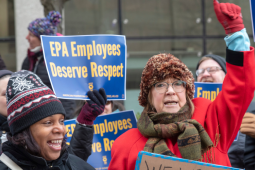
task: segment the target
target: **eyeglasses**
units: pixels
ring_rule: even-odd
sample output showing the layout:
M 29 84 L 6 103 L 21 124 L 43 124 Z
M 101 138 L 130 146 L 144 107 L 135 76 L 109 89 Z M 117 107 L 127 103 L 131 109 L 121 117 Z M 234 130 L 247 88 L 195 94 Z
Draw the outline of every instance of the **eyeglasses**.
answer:
M 165 82 L 159 82 L 154 84 L 155 90 L 159 93 L 163 93 L 167 92 L 167 91 L 169 87 L 169 85 L 171 85 L 174 91 L 178 93 L 183 92 L 186 87 L 186 82 L 184 81 L 178 80 L 174 82 L 170 84 L 169 84 Z
M 212 74 L 220 70 L 223 70 L 221 68 L 214 66 L 216 67 L 209 67 L 204 69 L 200 69 L 196 70 L 196 75 L 198 76 L 202 75 L 205 71 L 206 69 L 208 73 Z

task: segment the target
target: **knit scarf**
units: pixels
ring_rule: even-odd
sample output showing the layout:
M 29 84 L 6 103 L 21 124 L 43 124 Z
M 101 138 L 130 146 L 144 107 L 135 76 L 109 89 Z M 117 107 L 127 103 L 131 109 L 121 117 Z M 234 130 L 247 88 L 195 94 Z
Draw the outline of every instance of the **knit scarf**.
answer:
M 213 143 L 205 130 L 202 125 L 195 120 L 191 118 L 190 108 L 188 104 L 185 104 L 179 111 L 178 113 L 164 113 L 166 112 L 160 113 L 142 113 L 140 118 L 137 124 L 139 130 L 145 137 L 149 138 L 144 148 L 144 151 L 166 155 L 171 156 L 175 156 L 169 149 L 165 141 L 166 138 L 170 138 L 177 137 L 177 142 L 179 150 L 183 158 L 193 160 L 201 160 L 203 154 L 213 147 Z

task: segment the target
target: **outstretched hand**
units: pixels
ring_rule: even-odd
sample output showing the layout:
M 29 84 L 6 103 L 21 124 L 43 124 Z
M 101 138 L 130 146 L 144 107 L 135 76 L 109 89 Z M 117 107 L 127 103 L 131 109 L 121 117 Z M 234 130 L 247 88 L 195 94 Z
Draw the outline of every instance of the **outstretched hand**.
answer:
M 227 34 L 231 34 L 241 30 L 245 27 L 244 26 L 240 7 L 234 4 L 230 3 L 219 3 L 219 1 L 218 0 L 214 0 L 214 10 L 217 17 L 217 18 L 224 28 L 226 33 Z
M 97 116 L 103 113 L 107 99 L 105 91 L 103 88 L 100 88 L 99 91 L 95 90 L 91 91 L 88 92 L 88 97 L 90 98 L 82 108 L 82 109 L 78 117 L 77 116 L 77 121 L 82 124 L 91 125 L 92 125 Z
M 251 113 L 246 112 L 244 116 L 242 122 L 240 129 L 240 132 L 245 134 L 253 138 L 255 138 L 255 115 Z

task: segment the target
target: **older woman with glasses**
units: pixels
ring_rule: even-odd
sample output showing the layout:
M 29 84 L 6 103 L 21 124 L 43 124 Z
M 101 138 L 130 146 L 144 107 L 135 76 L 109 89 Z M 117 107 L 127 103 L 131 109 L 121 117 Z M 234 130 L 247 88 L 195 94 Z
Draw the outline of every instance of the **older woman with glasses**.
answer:
M 253 80 L 255 73 L 254 48 L 247 46 L 250 50 L 243 52 L 228 49 L 234 45 L 241 45 L 240 38 L 247 36 L 243 24 L 241 28 L 240 7 L 233 4 L 225 3 L 220 4 L 215 0 L 214 2 L 215 12 L 219 20 L 225 28 L 227 21 L 229 27 L 225 29 L 227 34 L 233 33 L 233 35 L 226 37 L 227 47 L 227 67 L 228 73 L 225 78 L 223 85 L 222 90 L 213 102 L 203 98 L 199 98 L 193 99 L 194 93 L 194 79 L 192 73 L 182 61 L 170 54 L 159 54 L 150 58 L 145 67 L 142 74 L 140 88 L 139 103 L 144 109 L 137 124 L 138 128 L 129 130 L 118 138 L 113 145 L 111 154 L 112 159 L 108 169 L 115 170 L 131 170 L 135 169 L 135 163 L 139 152 L 144 151 L 187 159 L 213 163 L 226 166 L 231 166 L 227 152 L 239 129 L 244 114 L 252 100 L 255 87 L 255 83 Z M 232 9 L 228 11 L 220 11 L 223 10 Z M 205 71 L 212 71 L 210 68 Z M 231 12 L 234 12 L 233 16 Z

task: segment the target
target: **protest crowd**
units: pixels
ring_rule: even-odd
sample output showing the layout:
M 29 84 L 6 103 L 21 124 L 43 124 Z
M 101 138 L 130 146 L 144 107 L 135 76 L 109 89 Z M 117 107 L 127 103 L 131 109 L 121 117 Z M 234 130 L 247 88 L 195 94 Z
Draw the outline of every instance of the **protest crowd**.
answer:
M 57 27 L 61 20 L 61 14 L 56 11 L 50 11 L 47 17 L 34 19 L 28 26 L 28 33 L 26 38 L 29 43 L 27 55 L 22 64 L 20 71 L 13 72 L 8 69 L 0 55 L 0 120 L 1 142 L 0 170 L 17 169 L 33 169 L 86 170 L 95 169 L 88 160 L 92 155 L 92 147 L 100 153 L 103 148 L 100 143 L 93 146 L 93 137 L 97 134 L 102 136 L 109 131 L 115 134 L 122 130 L 127 130 L 114 141 L 103 139 L 105 144 L 109 145 L 111 157 L 107 170 L 133 170 L 137 168 L 138 155 L 141 151 L 168 156 L 241 169 L 251 170 L 255 169 L 255 108 L 255 104 L 252 100 L 254 96 L 255 84 L 254 80 L 255 70 L 254 47 L 250 46 L 250 40 L 244 25 L 240 6 L 230 3 L 220 3 L 214 0 L 214 12 L 225 31 L 226 36 L 223 40 L 226 44 L 226 58 L 213 54 L 204 55 L 197 64 L 195 77 L 181 60 L 169 53 L 161 53 L 150 56 L 141 74 L 140 93 L 137 100 L 143 109 L 134 129 L 130 119 L 124 119 L 120 121 L 111 120 L 109 116 L 117 114 L 125 109 L 121 102 L 109 99 L 107 91 L 104 87 L 88 91 L 84 94 L 78 94 L 87 96 L 87 100 L 75 100 L 58 98 L 53 87 L 49 71 L 46 62 L 44 45 L 40 36 L 64 38 L 62 34 L 57 33 Z M 222 90 L 213 101 L 203 98 L 194 98 L 195 88 L 194 81 L 205 83 L 222 83 Z M 99 53 L 103 56 L 112 55 L 121 56 L 121 46 L 117 45 L 91 44 L 85 47 L 81 57 Z M 71 134 L 65 126 L 65 122 L 75 118 L 75 129 L 73 129 L 71 140 L 67 143 L 66 134 Z M 113 77 L 123 77 L 125 64 L 120 66 L 112 67 Z M 68 77 L 70 72 L 53 66 L 55 74 L 61 77 L 63 71 Z M 103 68 L 97 66 L 96 77 L 103 77 Z M 103 123 L 93 124 L 97 119 L 106 117 Z M 81 67 L 80 72 L 84 79 L 85 71 Z M 108 74 L 105 79 L 110 79 Z

